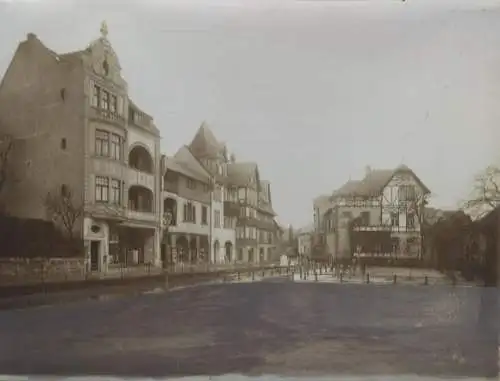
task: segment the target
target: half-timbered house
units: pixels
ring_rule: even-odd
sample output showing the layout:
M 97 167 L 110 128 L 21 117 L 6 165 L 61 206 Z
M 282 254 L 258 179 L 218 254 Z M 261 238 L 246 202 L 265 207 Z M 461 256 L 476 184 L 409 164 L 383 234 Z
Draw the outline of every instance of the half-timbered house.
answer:
M 421 222 L 423 209 L 430 191 L 410 168 L 404 165 L 392 170 L 372 170 L 368 167 L 365 177 L 361 180 L 350 180 L 340 188 L 333 192 L 330 198 L 331 206 L 323 218 L 324 228 L 326 236 L 325 251 L 336 261 L 354 257 L 372 257 L 396 259 L 421 258 L 422 252 Z

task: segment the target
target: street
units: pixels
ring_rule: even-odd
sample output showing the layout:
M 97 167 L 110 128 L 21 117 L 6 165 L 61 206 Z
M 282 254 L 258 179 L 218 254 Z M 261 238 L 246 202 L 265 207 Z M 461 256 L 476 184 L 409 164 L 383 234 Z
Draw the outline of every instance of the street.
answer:
M 240 373 L 251 374 L 271 373 L 293 375 L 358 374 L 396 375 L 409 374 L 468 376 L 496 375 L 496 333 L 480 331 L 476 325 L 481 288 L 437 286 L 427 287 L 404 286 L 390 287 L 372 285 L 277 282 L 273 280 L 255 283 L 223 284 L 187 288 L 163 294 L 151 294 L 104 301 L 88 301 L 69 304 L 0 312 L 0 374 L 37 374 L 58 375 L 81 374 L 111 374 L 123 376 L 160 376 Z

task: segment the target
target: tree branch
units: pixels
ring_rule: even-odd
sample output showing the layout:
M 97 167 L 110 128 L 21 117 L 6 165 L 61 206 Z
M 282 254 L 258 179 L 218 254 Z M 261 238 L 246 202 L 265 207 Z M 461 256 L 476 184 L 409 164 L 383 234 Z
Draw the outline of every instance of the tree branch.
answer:
M 73 239 L 74 228 L 78 220 L 83 214 L 83 203 L 75 203 L 71 190 L 64 188 L 63 192 L 48 193 L 45 198 L 44 204 L 48 212 L 51 214 L 54 221 L 59 221 L 63 226 L 70 239 Z

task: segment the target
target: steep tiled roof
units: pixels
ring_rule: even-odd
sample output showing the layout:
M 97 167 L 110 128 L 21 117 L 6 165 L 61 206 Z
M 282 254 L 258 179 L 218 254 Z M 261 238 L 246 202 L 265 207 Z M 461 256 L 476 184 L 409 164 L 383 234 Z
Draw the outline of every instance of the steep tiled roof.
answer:
M 224 144 L 218 142 L 213 133 L 207 124 L 204 121 L 196 133 L 193 139 L 189 145 L 190 150 L 199 158 L 206 157 L 218 157 L 221 153 L 224 148 Z
M 182 146 L 173 157 L 167 157 L 165 161 L 166 170 L 170 170 L 184 175 L 191 178 L 198 180 L 207 184 L 209 184 L 210 180 L 210 175 L 193 156 L 190 151 L 186 146 Z
M 383 189 L 389 182 L 396 173 L 403 172 L 407 172 L 411 173 L 422 187 L 426 193 L 430 192 L 429 190 L 414 173 L 411 169 L 404 165 L 401 165 L 395 169 L 389 170 L 372 170 L 361 180 L 350 180 L 341 187 L 332 193 L 331 199 L 341 196 L 354 196 L 367 197 L 380 195 Z
M 208 184 L 209 180 L 208 177 L 199 176 L 201 175 L 190 168 L 184 163 L 178 160 L 173 157 L 166 157 L 165 163 L 166 169 L 175 172 L 179 173 L 187 177 L 201 181 Z
M 257 163 L 252 162 L 241 162 L 237 163 L 229 163 L 227 166 L 227 170 L 228 180 L 231 184 L 240 186 L 244 186 L 249 184 L 251 177 L 255 174 L 258 169 Z

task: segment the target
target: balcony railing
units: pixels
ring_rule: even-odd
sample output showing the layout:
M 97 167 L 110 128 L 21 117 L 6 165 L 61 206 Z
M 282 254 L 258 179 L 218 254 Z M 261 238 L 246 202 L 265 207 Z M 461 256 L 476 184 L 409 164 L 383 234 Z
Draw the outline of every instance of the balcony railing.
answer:
M 421 230 L 417 227 L 403 227 L 399 226 L 379 225 L 375 225 L 371 226 L 354 226 L 353 229 L 355 231 L 374 231 L 405 232 L 418 232 Z
M 125 118 L 117 113 L 112 111 L 93 107 L 91 107 L 90 117 L 93 118 L 102 120 L 122 125 L 126 124 L 125 123 Z
M 154 191 L 155 187 L 154 179 L 154 175 L 149 173 L 140 171 L 136 169 L 128 167 L 128 182 L 129 186 L 138 185 L 149 189 Z
M 130 219 L 152 222 L 156 220 L 156 216 L 154 212 L 150 211 L 146 211 L 134 210 L 129 209 L 127 212 L 127 217 Z

